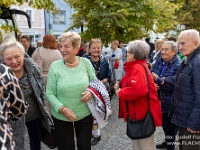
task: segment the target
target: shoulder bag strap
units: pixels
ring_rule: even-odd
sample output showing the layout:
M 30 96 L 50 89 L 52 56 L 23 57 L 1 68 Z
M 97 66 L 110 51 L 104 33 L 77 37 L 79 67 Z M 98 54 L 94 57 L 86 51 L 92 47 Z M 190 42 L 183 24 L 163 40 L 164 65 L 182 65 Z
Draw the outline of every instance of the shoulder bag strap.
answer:
M 148 111 L 152 111 L 150 109 L 150 84 L 149 83 L 148 72 L 146 68 L 143 64 L 141 64 L 144 68 L 146 73 L 146 77 L 148 86 Z M 126 100 L 126 108 L 127 118 L 129 116 L 128 113 L 128 103 Z M 136 114 L 134 113 L 135 118 L 136 116 Z M 127 84 L 128 86 L 128 83 Z
M 148 75 L 148 71 L 144 65 L 142 64 L 141 64 L 144 68 L 146 73 L 146 77 L 148 86 L 148 110 L 150 110 L 150 85 Z
M 82 59 L 82 60 L 84 64 L 87 74 L 88 78 L 89 79 L 90 79 L 89 76 L 87 67 L 83 58 Z M 89 80 L 89 81 L 90 81 L 91 80 Z

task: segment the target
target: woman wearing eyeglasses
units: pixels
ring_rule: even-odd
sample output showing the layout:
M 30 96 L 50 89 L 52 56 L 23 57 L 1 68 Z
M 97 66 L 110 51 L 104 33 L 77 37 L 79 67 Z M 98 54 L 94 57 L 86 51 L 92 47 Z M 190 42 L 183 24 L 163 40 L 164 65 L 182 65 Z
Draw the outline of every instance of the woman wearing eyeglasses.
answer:
M 118 95 L 119 99 L 119 118 L 124 118 L 125 121 L 127 121 L 127 115 L 133 120 L 140 120 L 144 119 L 149 109 L 148 104 L 150 104 L 150 108 L 153 119 L 156 126 L 161 126 L 162 122 L 161 112 L 161 108 L 160 103 L 157 97 L 157 94 L 153 79 L 146 63 L 146 58 L 148 57 L 150 49 L 149 45 L 145 42 L 140 40 L 137 40 L 130 42 L 128 46 L 127 55 L 126 59 L 127 61 L 124 68 L 126 73 L 121 82 L 115 85 L 116 94 Z M 133 150 L 154 150 L 154 133 L 146 138 L 132 140 Z M 147 76 L 146 71 L 148 74 Z M 149 84 L 149 89 L 148 87 Z

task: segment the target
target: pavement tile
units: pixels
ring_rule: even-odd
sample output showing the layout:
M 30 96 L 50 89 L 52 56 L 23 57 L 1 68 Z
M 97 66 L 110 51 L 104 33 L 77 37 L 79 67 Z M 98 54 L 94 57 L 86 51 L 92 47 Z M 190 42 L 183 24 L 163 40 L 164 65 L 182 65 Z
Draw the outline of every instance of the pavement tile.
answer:
M 114 97 L 111 102 L 112 111 L 113 111 L 112 115 L 109 118 L 109 123 L 106 127 L 101 130 L 101 135 L 102 137 L 100 142 L 98 142 L 98 144 L 94 146 L 92 146 L 92 150 L 132 150 L 132 145 L 131 141 L 127 136 L 125 132 L 126 130 L 126 124 L 123 119 L 118 119 L 118 98 L 116 97 Z M 155 132 L 154 141 L 155 145 L 158 144 L 162 143 L 164 139 L 164 135 L 163 132 L 162 127 L 157 127 Z M 29 145 L 29 140 L 27 132 L 25 134 L 25 150 L 30 150 Z M 42 143 L 42 150 L 50 150 L 47 146 Z M 176 149 L 177 150 L 178 150 L 177 146 Z M 53 150 L 57 150 L 57 147 L 56 149 Z

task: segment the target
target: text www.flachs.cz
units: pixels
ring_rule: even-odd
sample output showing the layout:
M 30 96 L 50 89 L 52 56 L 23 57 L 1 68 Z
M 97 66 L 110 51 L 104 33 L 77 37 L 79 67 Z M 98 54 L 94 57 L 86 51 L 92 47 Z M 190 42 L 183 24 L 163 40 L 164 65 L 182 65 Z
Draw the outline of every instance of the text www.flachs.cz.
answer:
M 200 141 L 182 141 L 180 142 L 167 142 L 167 145 L 200 145 Z

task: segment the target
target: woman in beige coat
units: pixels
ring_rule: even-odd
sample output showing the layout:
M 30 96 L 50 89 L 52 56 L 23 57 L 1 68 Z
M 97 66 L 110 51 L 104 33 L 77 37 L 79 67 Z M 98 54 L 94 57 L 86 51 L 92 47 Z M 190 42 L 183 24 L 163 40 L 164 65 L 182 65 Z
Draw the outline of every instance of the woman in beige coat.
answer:
M 32 59 L 39 65 L 42 71 L 43 76 L 44 80 L 45 88 L 46 88 L 47 75 L 51 64 L 53 61 L 61 59 L 62 57 L 59 50 L 57 50 L 57 43 L 55 37 L 52 35 L 48 34 L 43 37 L 43 47 L 38 47 L 34 52 L 32 55 Z

